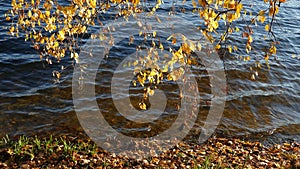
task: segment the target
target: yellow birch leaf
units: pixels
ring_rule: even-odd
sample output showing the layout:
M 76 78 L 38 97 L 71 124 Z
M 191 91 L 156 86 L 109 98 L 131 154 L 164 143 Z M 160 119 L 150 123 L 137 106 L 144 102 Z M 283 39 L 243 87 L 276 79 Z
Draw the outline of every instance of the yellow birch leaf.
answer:
M 165 65 L 162 71 L 163 72 L 168 72 L 169 66 L 167 65 Z
M 236 13 L 239 14 L 240 14 L 241 11 L 243 7 L 242 3 L 239 3 L 236 8 Z
M 192 4 L 195 9 L 197 6 L 197 2 L 196 4 L 195 0 L 192 0 Z
M 173 36 L 173 34 L 171 34 L 167 39 L 168 42 Z
M 160 43 L 159 48 L 159 49 L 164 50 L 164 48 L 162 44 L 163 43 Z
M 269 51 L 271 55 L 272 54 L 276 54 L 277 49 L 276 48 L 275 46 L 272 46 Z
M 251 80 L 255 80 L 255 75 L 253 74 L 252 73 Z
M 269 11 L 269 15 L 272 16 L 278 13 L 279 12 L 279 8 L 276 4 L 275 9 L 273 8 L 275 7 L 270 7 Z
M 191 51 L 192 49 L 193 53 L 196 49 L 196 47 L 194 43 L 195 42 L 189 41 L 189 47 Z
M 236 46 L 234 46 L 234 50 L 237 51 L 238 49 L 238 47 Z
M 135 66 L 139 63 L 138 62 L 137 60 L 133 62 L 133 66 Z
M 253 40 L 252 36 L 248 36 L 248 42 L 251 43 L 253 42 Z
M 60 45 L 59 44 L 56 40 L 54 43 L 54 47 L 56 48 Z
M 175 44 L 176 44 L 177 41 L 175 37 L 172 38 L 172 43 Z
M 197 50 L 200 51 L 201 51 L 202 47 L 201 43 L 199 41 L 197 44 Z
M 264 57 L 264 58 L 267 62 L 269 58 L 269 55 L 267 53 Z
M 267 23 L 265 26 L 265 30 L 268 31 L 269 31 L 269 25 Z
M 232 48 L 230 44 L 227 48 L 228 48 L 229 53 L 232 53 Z
M 146 107 L 146 104 L 144 103 L 139 103 L 139 105 L 140 109 L 144 110 L 148 109 Z
M 258 12 L 260 13 L 257 15 L 262 16 L 266 13 L 264 12 L 266 11 L 262 10 Z
M 153 37 L 156 37 L 156 31 L 153 31 Z
M 221 46 L 222 45 L 218 44 L 215 46 L 215 50 L 216 48 L 217 50 L 221 48 Z
M 222 19 L 225 20 L 226 20 L 226 14 L 222 14 Z
M 29 10 L 27 15 L 30 19 L 32 17 L 32 13 L 31 10 Z
M 150 89 L 148 92 L 150 96 L 153 96 L 154 94 L 154 90 Z
M 264 16 L 259 16 L 258 20 L 262 23 L 264 23 L 266 19 L 266 17 Z
M 244 56 L 244 61 L 249 61 L 251 59 L 250 56 L 246 56 L 245 58 Z
M 87 2 L 89 7 L 92 8 L 96 8 L 97 1 L 95 0 L 88 0 Z

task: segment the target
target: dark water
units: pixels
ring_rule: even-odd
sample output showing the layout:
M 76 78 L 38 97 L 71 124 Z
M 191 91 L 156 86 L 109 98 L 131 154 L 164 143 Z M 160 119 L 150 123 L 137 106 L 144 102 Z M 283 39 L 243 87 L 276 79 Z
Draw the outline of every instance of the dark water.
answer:
M 281 12 L 276 23 L 277 40 L 282 44 L 278 47 L 276 58 L 270 58 L 270 70 L 263 64 L 262 69 L 258 70 L 259 75 L 255 81 L 251 80 L 250 66 L 254 66 L 254 61 L 246 62 L 226 55 L 224 62 L 228 84 L 228 95 L 222 120 L 216 132 L 216 136 L 234 137 L 238 136 L 261 140 L 270 143 L 288 141 L 300 141 L 300 59 L 291 57 L 293 53 L 300 57 L 300 17 L 298 13 L 300 9 L 296 0 L 290 0 L 280 8 Z M 60 64 L 49 65 L 40 61 L 37 53 L 30 47 L 30 43 L 25 42 L 22 38 L 11 37 L 7 35 L 7 31 L 2 27 L 8 25 L 4 17 L 1 17 L 0 42 L 0 137 L 6 134 L 12 135 L 31 134 L 45 132 L 62 132 L 67 128 L 73 130 L 80 128 L 73 106 L 72 97 L 72 62 L 67 58 Z M 109 93 L 109 83 L 108 78 L 113 73 L 108 68 L 97 76 L 98 82 L 96 88 L 98 92 L 97 99 L 100 108 L 105 110 L 108 120 L 110 114 L 117 113 L 112 106 L 111 100 L 106 93 Z M 177 105 L 179 101 L 176 85 L 166 84 L 164 88 L 171 98 L 167 108 L 170 114 L 156 123 L 154 126 L 162 129 L 167 128 L 176 117 Z M 147 126 L 135 126 L 123 121 L 121 117 L 111 118 L 111 123 L 118 131 L 131 134 L 148 131 Z M 200 68 L 194 75 L 199 77 L 199 88 L 202 93 L 210 93 L 208 78 Z M 254 47 L 257 51 L 252 57 L 263 58 L 258 50 L 264 46 L 266 42 L 261 37 L 266 34 L 263 29 L 256 31 L 256 41 Z M 201 108 L 195 128 L 201 126 L 209 109 L 205 99 L 201 103 Z M 69 67 L 62 72 L 62 78 L 58 81 L 52 77 L 52 71 L 60 69 L 62 65 Z M 0 15 L 2 16 L 10 4 L 9 1 L 0 1 Z M 233 36 L 231 40 L 240 48 L 243 48 L 239 36 Z M 185 13 L 183 17 L 189 19 L 199 19 L 191 14 Z M 254 8 L 260 8 L 259 4 L 254 4 Z M 166 3 L 164 7 L 168 9 L 169 3 Z M 139 89 L 131 91 L 139 93 Z M 133 100 L 133 105 L 138 105 Z

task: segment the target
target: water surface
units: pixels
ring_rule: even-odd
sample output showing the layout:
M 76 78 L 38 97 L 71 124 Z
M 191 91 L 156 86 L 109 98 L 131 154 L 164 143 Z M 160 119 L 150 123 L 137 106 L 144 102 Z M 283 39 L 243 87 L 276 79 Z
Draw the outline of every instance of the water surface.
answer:
M 296 0 L 291 0 L 281 6 L 276 24 L 277 39 L 280 43 L 277 53 L 276 58 L 269 58 L 270 69 L 265 66 L 258 70 L 259 74 L 255 81 L 251 80 L 250 66 L 254 66 L 254 61 L 246 62 L 240 60 L 227 54 L 224 58 L 224 66 L 226 71 L 228 86 L 228 95 L 222 120 L 216 132 L 216 136 L 233 137 L 238 136 L 262 140 L 268 143 L 287 141 L 300 141 L 300 59 L 292 58 L 292 54 L 300 55 L 300 18 L 298 14 L 300 10 Z M 0 28 L 0 137 L 6 134 L 12 135 L 29 134 L 44 132 L 59 132 L 58 128 L 62 130 L 66 128 L 76 129 L 80 127 L 76 118 L 73 106 L 71 90 L 72 84 L 72 62 L 67 58 L 60 64 L 56 63 L 49 65 L 41 61 L 38 55 L 27 42 L 24 42 L 23 38 L 9 37 L 6 29 Z M 149 131 L 149 125 L 136 125 L 127 121 L 120 117 L 113 106 L 109 93 L 109 79 L 112 75 L 114 66 L 110 65 L 98 71 L 96 88 L 97 94 L 97 100 L 106 117 L 111 120 L 111 124 L 119 131 L 134 136 Z M 166 83 L 162 87 L 167 93 L 169 100 L 165 115 L 151 126 L 153 133 L 149 132 L 148 134 L 159 134 L 159 129 L 167 129 L 176 117 L 178 105 L 180 101 L 178 87 L 171 83 Z M 204 68 L 195 66 L 194 71 L 199 83 L 199 89 L 203 96 L 199 106 L 201 107 L 195 129 L 202 125 L 209 110 L 207 103 L 210 92 L 209 81 Z M 263 54 L 258 50 L 266 44 L 262 37 L 267 33 L 262 29 L 256 32 L 255 48 L 257 52 L 252 57 L 262 58 Z M 58 80 L 52 77 L 52 71 L 60 69 L 63 64 L 68 67 L 62 74 L 62 79 Z M 121 62 L 126 52 L 124 48 L 123 52 L 115 52 L 115 57 L 109 58 L 115 63 Z M 9 8 L 10 3 L 6 1 L 0 1 L 0 16 Z M 197 16 L 187 12 L 181 16 L 192 21 L 196 24 Z M 244 48 L 239 36 L 233 36 L 231 40 L 240 48 Z M 169 11 L 170 4 L 166 3 L 160 12 Z M 6 18 L 0 17 L 1 26 L 7 26 Z M 142 89 L 132 89 L 131 94 L 138 94 Z M 132 98 L 133 105 L 137 105 L 137 98 Z M 260 2 L 253 6 L 259 8 Z

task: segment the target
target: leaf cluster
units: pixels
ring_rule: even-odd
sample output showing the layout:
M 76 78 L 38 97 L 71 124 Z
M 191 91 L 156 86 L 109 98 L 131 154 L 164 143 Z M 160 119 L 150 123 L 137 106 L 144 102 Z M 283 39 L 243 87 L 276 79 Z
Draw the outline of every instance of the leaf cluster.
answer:
M 73 0 L 68 3 L 63 4 L 56 0 L 11 0 L 11 8 L 6 14 L 6 20 L 11 23 L 9 30 L 9 34 L 13 36 L 19 36 L 20 33 L 25 36 L 25 41 L 31 41 L 34 48 L 40 52 L 40 59 L 46 58 L 47 63 L 52 64 L 52 56 L 59 61 L 68 54 L 77 64 L 79 61 L 78 51 L 80 47 L 79 42 L 83 39 L 83 35 L 89 33 L 89 29 L 96 24 L 102 25 L 104 18 L 101 16 L 111 10 L 115 11 L 116 14 L 113 19 L 122 17 L 126 20 L 129 16 L 133 16 L 137 13 L 148 13 L 148 15 L 152 15 L 165 3 L 161 0 L 157 0 L 155 4 L 150 7 L 145 8 L 145 2 L 140 2 L 140 0 L 107 0 L 103 1 L 91 0 Z M 276 54 L 278 42 L 273 31 L 274 21 L 279 11 L 281 3 L 285 3 L 287 0 L 265 0 L 261 2 L 265 4 L 265 8 L 258 11 L 249 11 L 245 4 L 249 5 L 249 1 L 244 3 L 240 0 L 195 0 L 189 1 L 183 0 L 176 3 L 173 10 L 170 14 L 176 13 L 176 8 L 181 8 L 180 12 L 187 12 L 181 7 L 188 4 L 193 8 L 192 12 L 198 15 L 200 24 L 199 30 L 207 40 L 214 44 L 216 50 L 226 49 L 230 53 L 237 53 L 240 51 L 245 51 L 244 60 L 251 60 L 250 55 L 254 48 L 253 45 L 255 29 L 259 23 L 263 25 L 267 34 L 271 35 L 268 48 L 262 55 L 264 60 L 268 61 L 269 57 Z M 151 26 L 140 30 L 139 35 L 144 37 L 145 40 L 151 40 L 151 47 L 149 47 L 147 56 L 142 56 L 134 62 L 136 79 L 133 83 L 138 83 L 143 86 L 147 80 L 149 83 L 159 84 L 163 79 L 172 80 L 178 80 L 184 72 L 184 68 L 176 69 L 173 68 L 175 64 L 184 66 L 196 64 L 197 59 L 193 57 L 193 52 L 202 48 L 200 36 L 198 41 L 193 41 L 189 40 L 183 35 L 175 34 L 171 34 L 167 40 L 174 46 L 165 46 L 161 43 L 155 30 L 151 30 Z M 231 34 L 240 34 L 240 38 L 245 39 L 245 49 L 239 49 L 233 44 L 228 44 L 227 42 Z M 91 34 L 91 38 L 98 38 L 102 40 L 110 39 L 109 44 L 114 46 L 114 38 L 110 36 Z M 169 48 L 169 53 L 168 57 L 158 56 L 158 50 L 165 50 Z M 169 58 L 162 67 L 156 63 L 162 58 Z M 153 93 L 152 88 L 145 87 L 145 99 L 148 95 Z M 247 26 L 241 27 L 238 23 L 242 23 Z M 130 43 L 133 43 L 134 38 L 130 37 Z M 159 16 L 156 21 L 160 22 Z M 112 29 L 106 32 L 115 31 Z M 250 4 L 250 9 L 254 8 Z M 253 16 L 253 12 L 258 14 Z M 138 23 L 142 29 L 142 24 Z M 163 73 L 168 75 L 164 77 Z

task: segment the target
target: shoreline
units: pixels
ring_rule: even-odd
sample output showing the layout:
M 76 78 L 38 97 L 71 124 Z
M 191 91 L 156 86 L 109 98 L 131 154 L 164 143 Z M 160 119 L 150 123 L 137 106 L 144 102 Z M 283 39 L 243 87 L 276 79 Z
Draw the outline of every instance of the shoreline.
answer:
M 28 137 L 22 136 L 12 140 L 7 137 L 3 137 L 0 142 L 0 168 L 92 168 L 182 168 L 300 168 L 300 143 L 295 142 L 289 143 L 277 144 L 271 147 L 267 147 L 258 142 L 244 141 L 240 139 L 232 138 L 211 138 L 203 144 L 197 144 L 186 141 L 182 141 L 171 149 L 163 152 L 163 153 L 146 158 L 140 159 L 132 159 L 127 156 L 116 155 L 100 148 L 83 133 L 78 133 L 69 135 L 41 136 Z

